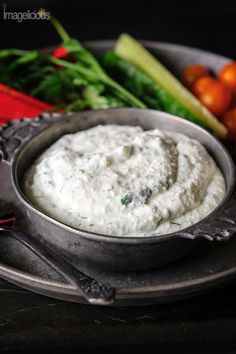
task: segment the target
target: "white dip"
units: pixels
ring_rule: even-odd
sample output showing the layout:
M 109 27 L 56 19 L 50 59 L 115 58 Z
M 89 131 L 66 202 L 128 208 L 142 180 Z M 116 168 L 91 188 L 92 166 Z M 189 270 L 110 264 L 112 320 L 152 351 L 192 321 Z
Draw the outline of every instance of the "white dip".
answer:
M 103 125 L 73 134 L 66 135 L 61 138 L 40 156 L 26 174 L 24 181 L 24 191 L 33 204 L 52 217 L 73 227 L 108 235 L 129 236 L 143 236 L 158 235 L 173 232 L 195 223 L 202 219 L 214 209 L 224 197 L 225 191 L 225 183 L 222 174 L 203 146 L 197 141 L 189 138 L 185 135 L 157 130 L 144 131 L 139 127 L 112 125 Z

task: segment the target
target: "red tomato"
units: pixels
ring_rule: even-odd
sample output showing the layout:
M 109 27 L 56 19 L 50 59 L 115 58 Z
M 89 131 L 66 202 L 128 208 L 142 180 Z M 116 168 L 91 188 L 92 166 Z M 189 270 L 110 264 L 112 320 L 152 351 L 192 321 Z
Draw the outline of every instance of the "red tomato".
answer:
M 200 94 L 203 93 L 210 84 L 215 81 L 212 77 L 208 76 L 204 76 L 206 77 L 199 78 L 195 83 L 193 86 L 192 90 L 195 96 L 198 97 L 199 97 Z
M 233 107 L 235 108 L 229 110 L 229 111 L 224 114 L 222 121 L 223 124 L 227 127 L 228 131 L 228 135 L 229 139 L 236 141 L 236 107 Z
M 198 64 L 194 64 L 187 66 L 184 70 L 182 75 L 182 79 L 184 83 L 187 87 L 191 88 L 192 86 L 196 81 L 196 80 L 200 78 L 208 75 L 208 71 L 207 68 L 202 65 Z
M 219 77 L 220 81 L 234 93 L 236 93 L 236 61 L 235 61 L 226 65 L 221 69 L 219 73 Z
M 208 80 L 203 86 L 197 96 L 201 103 L 208 108 L 209 111 L 213 114 L 217 116 L 220 116 L 224 114 L 227 110 L 228 109 L 231 102 L 232 96 L 229 90 L 220 82 L 216 80 L 212 79 L 212 81 Z

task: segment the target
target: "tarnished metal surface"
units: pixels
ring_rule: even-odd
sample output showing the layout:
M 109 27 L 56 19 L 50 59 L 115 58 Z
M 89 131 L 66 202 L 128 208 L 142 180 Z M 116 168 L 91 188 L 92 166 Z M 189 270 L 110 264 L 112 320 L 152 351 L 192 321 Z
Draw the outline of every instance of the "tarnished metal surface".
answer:
M 122 108 L 83 112 L 59 117 L 41 117 L 35 121 L 21 121 L 1 131 L 3 152 L 11 170 L 13 187 L 18 198 L 24 207 L 29 218 L 44 241 L 48 243 L 60 251 L 64 256 L 68 257 L 78 264 L 82 261 L 95 264 L 100 267 L 126 271 L 149 269 L 168 263 L 182 256 L 197 245 L 197 239 L 201 237 L 211 240 L 222 240 L 229 239 L 236 230 L 234 210 L 236 201 L 233 191 L 235 180 L 234 167 L 231 158 L 223 146 L 211 135 L 204 130 L 186 120 L 162 112 L 151 110 L 143 110 L 131 108 Z M 217 162 L 225 177 L 227 188 L 227 192 L 225 198 L 219 207 L 210 214 L 202 221 L 190 227 L 172 234 L 148 237 L 118 237 L 101 235 L 72 228 L 49 217 L 28 202 L 21 189 L 21 180 L 26 170 L 35 158 L 47 147 L 64 134 L 82 130 L 101 123 L 105 124 L 110 123 L 139 125 L 146 129 L 158 128 L 183 133 L 202 142 Z M 12 144 L 12 141 L 17 141 L 17 144 Z M 10 140 L 8 137 L 10 130 Z
M 149 238 L 122 238 L 102 236 L 73 229 L 59 223 L 44 215 L 26 201 L 20 189 L 20 180 L 25 170 L 38 154 L 61 135 L 69 130 L 73 131 L 106 121 L 106 113 L 97 112 L 93 117 L 83 119 L 66 117 L 63 123 L 56 124 L 52 119 L 49 125 L 53 123 L 53 129 L 48 128 L 40 137 L 31 139 L 28 135 L 14 145 L 8 145 L 9 141 L 6 137 L 0 141 L 2 155 L 12 170 L 12 180 L 18 199 L 32 222 L 31 226 L 36 226 L 37 231 L 41 233 L 44 240 L 60 248 L 75 264 L 79 262 L 80 266 L 90 269 L 91 274 L 98 271 L 97 275 L 118 288 L 115 305 L 145 304 L 170 301 L 197 293 L 235 277 L 236 268 L 231 260 L 222 270 L 218 269 L 219 262 L 209 253 L 196 249 L 194 256 L 186 257 L 181 261 L 156 270 L 137 273 L 112 273 L 112 267 L 124 270 L 131 269 L 145 269 L 169 262 L 182 256 L 197 244 L 196 239 L 203 237 L 209 240 L 222 240 L 229 239 L 235 231 L 235 217 L 234 213 L 235 205 L 234 183 L 235 175 L 233 164 L 228 154 L 221 145 L 211 136 L 197 127 L 193 128 L 191 123 L 174 117 L 168 117 L 168 127 L 166 123 L 166 115 L 162 113 L 156 120 L 148 114 L 137 114 L 131 118 L 118 117 L 118 111 L 113 110 L 113 115 L 109 117 L 109 123 L 119 120 L 129 124 L 139 124 L 146 128 L 159 128 L 178 131 L 178 126 L 181 131 L 201 141 L 207 148 L 219 165 L 224 174 L 227 185 L 227 194 L 221 205 L 201 222 L 178 233 Z M 51 275 L 50 271 L 29 253 L 22 251 L 18 244 L 12 245 L 10 240 L 5 239 L 7 246 L 2 248 L 1 260 L 11 260 L 9 265 L 0 264 L 0 275 L 26 288 L 51 296 L 71 301 L 84 302 L 72 287 L 63 283 L 55 275 Z M 226 62 L 226 58 L 194 49 L 169 44 L 146 42 L 149 48 L 155 53 L 178 75 L 184 66 L 197 61 L 211 67 L 215 71 Z M 228 242 L 220 243 L 208 243 L 205 239 L 204 244 L 212 248 L 219 260 L 222 248 L 222 256 L 230 260 L 229 254 L 235 243 L 234 239 Z M 88 45 L 96 54 L 100 54 L 106 50 L 111 48 L 112 42 L 93 42 Z M 97 270 L 97 266 L 109 267 L 109 271 Z M 204 270 L 202 274 L 194 274 L 194 269 Z M 89 116 L 89 112 L 84 112 L 82 117 Z M 11 264 L 20 269 L 11 268 Z M 6 176 L 10 170 L 6 168 Z M 210 263 L 205 264 L 208 258 Z M 34 274 L 26 274 L 27 271 Z

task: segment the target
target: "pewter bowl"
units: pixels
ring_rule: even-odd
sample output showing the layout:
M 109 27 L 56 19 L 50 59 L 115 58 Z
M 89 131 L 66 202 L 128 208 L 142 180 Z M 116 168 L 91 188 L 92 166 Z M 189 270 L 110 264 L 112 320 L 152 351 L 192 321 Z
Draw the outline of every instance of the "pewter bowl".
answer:
M 197 246 L 200 238 L 204 238 L 210 241 L 228 240 L 236 230 L 235 219 L 236 196 L 234 192 L 235 184 L 235 171 L 233 162 L 228 152 L 220 142 L 205 130 L 186 120 L 161 112 L 153 110 L 145 110 L 130 108 L 121 108 L 82 112 L 71 115 L 45 115 L 33 120 L 24 120 L 4 128 L 1 132 L 0 139 L 0 151 L 3 162 L 7 166 L 11 178 L 11 182 L 15 193 L 30 221 L 34 226 L 43 241 L 50 245 L 76 265 L 82 262 L 106 269 L 125 271 L 150 269 L 170 262 L 181 257 Z M 27 199 L 22 190 L 21 183 L 25 172 L 37 157 L 60 137 L 65 134 L 87 129 L 98 124 L 109 124 L 141 125 L 145 130 L 157 128 L 182 133 L 198 140 L 205 146 L 220 168 L 225 178 L 226 186 L 226 193 L 224 198 L 217 208 L 201 221 L 177 232 L 165 235 L 146 237 L 129 237 L 107 236 L 73 228 L 50 217 L 36 207 Z

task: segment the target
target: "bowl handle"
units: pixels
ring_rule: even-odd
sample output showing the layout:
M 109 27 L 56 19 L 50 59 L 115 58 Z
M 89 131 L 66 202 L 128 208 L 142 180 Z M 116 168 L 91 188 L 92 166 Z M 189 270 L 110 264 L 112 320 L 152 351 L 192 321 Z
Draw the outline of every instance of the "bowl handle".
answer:
M 61 117 L 66 115 L 59 113 L 45 113 L 33 119 L 28 118 L 24 118 L 20 120 L 9 121 L 4 125 L 0 128 L 0 161 L 10 164 L 19 149 L 23 144 L 29 140 L 36 134 L 41 131 L 45 129 L 52 124 Z
M 182 232 L 180 231 L 178 235 L 180 237 L 191 239 L 204 238 L 210 241 L 226 241 L 230 239 L 236 232 L 236 190 L 235 190 L 229 200 L 221 207 L 219 209 L 213 216 L 209 215 L 204 221 L 195 226 L 194 225 L 190 227 L 190 231 Z

